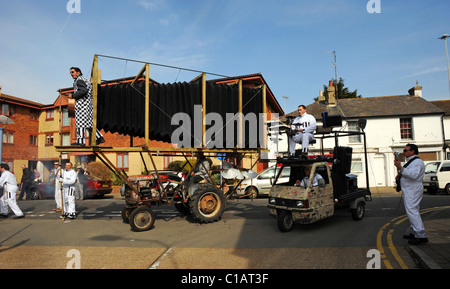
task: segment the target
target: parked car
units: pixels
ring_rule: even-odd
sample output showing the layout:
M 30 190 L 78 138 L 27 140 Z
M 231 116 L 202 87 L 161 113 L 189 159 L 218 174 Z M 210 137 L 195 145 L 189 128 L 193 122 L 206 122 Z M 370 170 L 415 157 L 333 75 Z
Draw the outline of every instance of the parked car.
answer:
M 242 181 L 240 186 L 237 189 L 238 195 L 250 195 L 254 198 L 264 195 L 268 195 L 272 186 L 272 183 L 275 179 L 280 169 L 278 166 L 275 173 L 275 167 L 271 167 L 261 172 L 256 178 L 252 179 L 246 179 Z M 283 170 L 278 182 L 285 182 L 289 181 L 290 172 L 290 168 L 288 167 Z
M 89 197 L 102 197 L 106 194 L 110 194 L 112 191 L 112 180 L 102 180 L 94 176 L 86 175 L 86 181 L 84 194 L 84 198 Z M 49 182 L 41 183 L 36 186 L 38 192 L 40 193 L 38 198 L 42 199 L 47 198 L 54 198 L 54 192 L 55 188 L 51 184 L 50 180 Z M 32 192 L 32 195 L 38 195 L 36 194 Z
M 437 161 L 429 162 L 425 167 L 425 172 L 423 180 L 423 184 L 428 193 L 433 194 L 439 191 L 443 191 L 448 194 L 450 194 L 450 161 L 444 161 Z

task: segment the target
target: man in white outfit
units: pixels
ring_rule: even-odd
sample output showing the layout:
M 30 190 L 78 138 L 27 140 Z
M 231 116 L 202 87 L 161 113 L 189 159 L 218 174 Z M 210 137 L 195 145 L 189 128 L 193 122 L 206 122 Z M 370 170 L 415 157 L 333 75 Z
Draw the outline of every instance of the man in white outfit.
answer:
M 419 154 L 418 147 L 413 144 L 407 144 L 403 152 L 407 162 L 410 162 L 407 167 L 402 167 L 400 162 L 397 158 L 393 163 L 397 167 L 399 174 L 396 178 L 400 177 L 400 185 L 403 192 L 404 203 L 406 212 L 411 225 L 412 233 L 403 237 L 409 239 L 408 243 L 415 245 L 427 243 L 428 239 L 426 233 L 419 211 L 424 189 L 422 181 L 424 176 L 424 172 L 425 168 L 424 163 L 417 155 Z
M 308 147 L 310 142 L 314 140 L 314 132 L 316 129 L 316 120 L 313 115 L 308 114 L 306 110 L 306 106 L 300 105 L 298 108 L 299 116 L 293 122 L 291 128 L 297 133 L 294 135 L 289 135 L 289 156 L 295 156 L 295 147 L 296 143 L 302 143 L 302 155 L 307 157 L 308 153 Z
M 16 202 L 16 193 L 18 189 L 17 182 L 15 177 L 9 170 L 9 166 L 6 164 L 0 164 L 0 170 L 1 174 L 0 181 L 0 186 L 3 187 L 3 195 L 0 200 L 0 216 L 4 218 L 8 216 L 8 205 L 15 215 L 14 219 L 19 219 L 25 216 L 21 210 L 18 206 Z
M 63 188 L 64 200 L 63 204 L 64 208 L 64 215 L 60 216 L 63 218 L 67 217 L 71 219 L 76 219 L 75 202 L 75 198 L 76 186 L 75 186 L 77 179 L 77 174 L 72 168 L 72 163 L 68 162 L 65 166 L 65 171 L 64 169 L 62 173 L 63 183 L 62 181 Z

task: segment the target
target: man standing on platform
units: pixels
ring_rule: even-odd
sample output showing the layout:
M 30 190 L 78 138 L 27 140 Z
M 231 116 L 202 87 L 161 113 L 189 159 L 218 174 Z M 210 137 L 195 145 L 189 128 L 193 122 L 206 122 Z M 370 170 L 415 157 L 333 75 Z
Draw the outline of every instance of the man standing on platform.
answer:
M 81 71 L 78 67 L 73 67 L 70 69 L 70 73 L 75 82 L 73 84 L 74 92 L 72 96 L 75 100 L 75 111 L 76 131 L 77 141 L 71 145 L 85 146 L 85 133 L 87 129 L 92 136 L 93 120 L 93 109 L 92 86 L 89 80 L 84 77 Z M 97 128 L 96 133 L 96 144 L 98 145 L 105 142 L 103 136 Z

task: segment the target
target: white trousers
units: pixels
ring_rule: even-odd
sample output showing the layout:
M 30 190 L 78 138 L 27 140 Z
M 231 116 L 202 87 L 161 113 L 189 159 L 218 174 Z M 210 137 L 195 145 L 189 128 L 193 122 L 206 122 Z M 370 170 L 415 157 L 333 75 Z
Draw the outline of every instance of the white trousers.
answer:
M 404 204 L 407 215 L 411 225 L 411 229 L 416 238 L 425 238 L 427 237 L 425 229 L 421 217 L 419 210 L 420 210 L 420 203 L 422 199 L 423 194 L 420 192 L 411 192 L 407 191 L 406 194 L 403 190 Z
M 9 185 L 5 185 L 4 188 L 4 192 L 2 197 L 0 200 L 0 210 L 1 214 L 6 215 L 8 215 L 8 206 L 10 207 L 13 212 L 16 216 L 21 216 L 24 214 L 23 213 L 16 203 L 16 193 L 18 189 L 18 187 L 17 186 Z
M 289 151 L 290 155 L 294 155 L 295 153 L 295 149 L 296 143 L 298 143 L 302 144 L 302 153 L 306 153 L 307 155 L 309 148 L 309 143 L 314 140 L 314 138 L 313 134 L 309 133 L 299 133 L 293 136 L 289 136 Z
M 69 214 L 75 214 L 75 194 L 76 190 L 74 185 L 73 187 L 65 188 L 63 189 L 64 197 L 64 214 L 68 215 Z
M 57 180 L 56 182 L 58 182 L 57 184 L 55 183 L 55 200 L 57 209 L 61 209 L 62 208 L 61 203 L 61 191 L 59 183 Z

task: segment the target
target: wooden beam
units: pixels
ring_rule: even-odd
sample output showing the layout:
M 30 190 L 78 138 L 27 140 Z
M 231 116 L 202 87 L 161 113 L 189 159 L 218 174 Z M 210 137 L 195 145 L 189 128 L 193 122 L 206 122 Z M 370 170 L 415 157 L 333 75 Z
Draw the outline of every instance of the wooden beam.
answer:
M 159 154 L 164 153 L 168 153 L 174 155 L 178 153 L 199 153 L 197 152 L 209 153 L 259 153 L 263 151 L 268 151 L 268 150 L 257 148 L 259 149 L 237 149 L 233 148 L 229 149 L 214 149 L 192 148 L 173 148 L 169 147 L 165 148 L 159 148 L 137 147 L 115 147 L 93 146 L 80 147 L 78 146 L 54 146 L 56 152 L 62 152 L 66 153 L 75 152 L 84 152 L 82 153 L 98 152 L 150 152 Z M 163 156 L 168 156 L 166 155 L 160 155 Z
M 203 73 L 202 76 L 202 146 L 203 148 L 206 147 L 207 140 L 206 139 L 206 126 L 205 122 L 206 118 L 206 73 Z
M 150 110 L 150 97 L 149 92 L 150 94 L 150 89 L 149 84 L 150 86 L 149 79 L 149 64 L 146 64 L 145 67 L 146 74 L 145 77 L 145 146 L 148 147 L 149 145 L 149 120 L 150 114 L 149 116 Z
M 135 78 L 131 84 L 132 87 L 136 81 L 141 77 L 146 70 L 148 64 L 146 64 L 141 70 L 137 76 Z
M 263 122 L 263 149 L 267 149 L 267 86 L 265 83 L 262 88 L 263 89 L 262 94 L 262 99 L 263 113 L 264 119 L 262 120 Z
M 243 148 L 243 134 L 244 130 L 243 123 L 243 81 L 241 80 L 238 81 L 239 101 L 239 111 L 238 118 L 239 116 L 238 123 L 239 134 L 238 137 L 238 148 Z
M 93 123 L 92 132 L 89 138 L 90 140 L 91 146 L 95 146 L 96 144 L 96 140 L 97 118 L 97 112 L 98 96 L 98 92 L 99 76 L 100 76 L 98 68 L 98 56 L 94 54 L 94 58 L 91 76 L 92 91 L 93 103 Z

